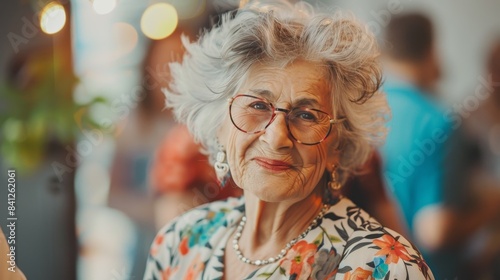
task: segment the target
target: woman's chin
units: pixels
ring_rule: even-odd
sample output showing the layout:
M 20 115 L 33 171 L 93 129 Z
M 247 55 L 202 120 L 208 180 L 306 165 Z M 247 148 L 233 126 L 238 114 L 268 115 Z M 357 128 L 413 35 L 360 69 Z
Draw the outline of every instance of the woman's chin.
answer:
M 292 170 L 285 172 L 271 173 L 266 170 L 256 165 L 244 171 L 245 175 L 241 177 L 238 185 L 244 189 L 246 194 L 251 194 L 263 201 L 270 202 L 281 202 L 289 200 L 299 200 L 303 195 L 304 187 L 299 184 L 301 180 L 298 179 L 297 173 Z

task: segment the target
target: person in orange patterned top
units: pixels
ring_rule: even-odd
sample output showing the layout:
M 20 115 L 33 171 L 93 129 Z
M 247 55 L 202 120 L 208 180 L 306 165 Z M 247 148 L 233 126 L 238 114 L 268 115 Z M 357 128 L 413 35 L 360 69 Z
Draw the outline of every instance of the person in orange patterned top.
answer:
M 232 185 L 221 188 L 217 182 L 216 176 L 212 166 L 208 163 L 208 158 L 200 152 L 200 146 L 194 142 L 193 138 L 185 126 L 181 125 L 177 125 L 171 129 L 162 142 L 156 153 L 150 169 L 149 179 L 152 187 L 157 198 L 155 204 L 156 215 L 155 222 L 159 228 L 174 218 L 193 208 L 202 204 L 231 197 L 241 196 L 242 190 Z

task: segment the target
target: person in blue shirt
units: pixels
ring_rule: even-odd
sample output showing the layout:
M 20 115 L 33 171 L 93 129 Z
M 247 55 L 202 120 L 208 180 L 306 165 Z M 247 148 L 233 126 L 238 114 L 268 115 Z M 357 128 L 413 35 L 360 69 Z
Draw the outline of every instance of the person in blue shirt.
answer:
M 464 159 L 461 155 L 464 147 L 459 136 L 459 130 L 455 130 L 453 123 L 440 105 L 435 101 L 434 88 L 441 74 L 434 38 L 432 23 L 426 16 L 417 13 L 394 16 L 389 23 L 385 34 L 384 61 L 386 79 L 383 89 L 387 95 L 388 104 L 392 112 L 388 127 L 387 141 L 380 151 L 383 163 L 383 174 L 386 184 L 400 208 L 404 217 L 410 238 L 422 247 L 431 268 L 435 271 L 436 279 L 454 279 L 457 275 L 457 266 L 459 259 L 457 241 L 450 238 L 452 232 L 465 232 L 458 222 L 461 217 L 458 209 L 467 203 L 467 168 L 463 166 Z
M 394 194 L 399 203 L 408 227 L 411 236 L 415 236 L 414 227 L 414 220 L 419 212 L 429 206 L 438 206 L 443 200 L 442 175 L 444 152 L 444 146 L 451 130 L 451 124 L 445 120 L 443 111 L 435 101 L 431 99 L 433 89 L 440 76 L 440 69 L 434 45 L 432 25 L 429 19 L 419 14 L 408 14 L 395 17 L 390 21 L 386 31 L 386 42 L 384 50 L 384 64 L 386 72 L 386 79 L 383 89 L 386 94 L 392 117 L 388 124 L 389 130 L 386 143 L 381 150 L 384 166 L 384 175 L 387 185 Z

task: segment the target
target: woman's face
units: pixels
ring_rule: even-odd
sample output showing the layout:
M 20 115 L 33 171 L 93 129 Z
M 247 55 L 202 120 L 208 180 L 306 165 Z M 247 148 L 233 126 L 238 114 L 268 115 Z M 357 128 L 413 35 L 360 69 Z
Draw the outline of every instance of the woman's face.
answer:
M 314 145 L 306 145 L 296 142 L 290 134 L 286 126 L 285 113 L 279 112 L 272 123 L 262 132 L 255 134 L 251 134 L 240 131 L 232 124 L 228 113 L 219 132 L 219 142 L 225 146 L 232 177 L 236 184 L 247 192 L 251 192 L 260 199 L 267 202 L 298 201 L 307 197 L 319 183 L 326 169 L 331 170 L 331 166 L 337 162 L 337 157 L 333 148 L 336 139 L 335 126 L 327 138 L 321 143 Z M 316 64 L 303 61 L 297 61 L 285 68 L 266 65 L 256 65 L 250 71 L 247 80 L 237 94 L 247 94 L 265 99 L 278 108 L 289 109 L 304 105 L 312 109 L 317 109 L 325 112 L 332 116 L 332 104 L 329 87 L 324 70 Z

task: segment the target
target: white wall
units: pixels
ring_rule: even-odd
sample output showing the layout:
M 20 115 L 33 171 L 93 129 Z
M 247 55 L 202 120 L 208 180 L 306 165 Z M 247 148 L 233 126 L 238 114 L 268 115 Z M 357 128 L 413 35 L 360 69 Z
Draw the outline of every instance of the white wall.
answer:
M 393 15 L 416 10 L 424 12 L 431 17 L 436 27 L 437 39 L 442 60 L 444 75 L 440 91 L 448 102 L 461 102 L 466 95 L 471 93 L 479 84 L 478 77 L 485 74 L 485 62 L 489 47 L 495 36 L 500 37 L 500 0 L 477 0 L 473 1 L 465 0 L 381 0 L 377 1 L 369 0 L 357 0 L 353 1 L 341 0 L 337 1 L 325 0 L 323 2 L 353 11 L 359 17 L 370 24 L 376 34 L 378 27 L 383 28 L 387 17 Z

